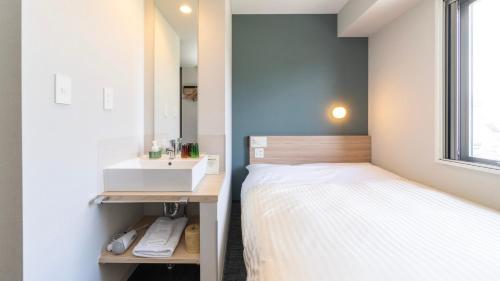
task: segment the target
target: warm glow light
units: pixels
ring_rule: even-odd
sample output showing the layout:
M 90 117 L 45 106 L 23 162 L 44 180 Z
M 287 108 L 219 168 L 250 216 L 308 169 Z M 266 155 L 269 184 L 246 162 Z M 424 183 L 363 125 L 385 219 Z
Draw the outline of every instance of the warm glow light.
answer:
M 179 8 L 182 13 L 186 14 L 190 14 L 192 12 L 192 8 L 189 6 L 187 5 L 183 5 Z
M 343 107 L 336 107 L 332 110 L 332 114 L 334 118 L 339 119 L 344 119 L 347 114 L 347 112 L 345 108 Z

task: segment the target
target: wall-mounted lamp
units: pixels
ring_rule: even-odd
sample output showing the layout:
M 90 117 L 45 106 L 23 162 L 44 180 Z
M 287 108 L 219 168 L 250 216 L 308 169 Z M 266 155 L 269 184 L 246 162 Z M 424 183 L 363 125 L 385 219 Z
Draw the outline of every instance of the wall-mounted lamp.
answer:
M 333 118 L 337 119 L 341 119 L 345 118 L 347 114 L 347 110 L 343 107 L 334 107 L 331 113 L 333 117 Z
M 182 5 L 182 7 L 181 5 L 179 9 L 182 13 L 186 14 L 190 14 L 192 12 L 192 8 L 190 6 L 186 5 Z

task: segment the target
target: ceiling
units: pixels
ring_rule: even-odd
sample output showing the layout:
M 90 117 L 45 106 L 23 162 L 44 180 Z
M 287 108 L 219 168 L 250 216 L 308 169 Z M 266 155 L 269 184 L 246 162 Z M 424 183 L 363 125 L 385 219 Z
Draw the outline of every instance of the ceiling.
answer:
M 165 19 L 172 27 L 175 30 L 181 41 L 181 67 L 192 67 L 197 66 L 198 58 L 198 52 L 197 47 L 198 43 L 197 39 L 198 27 L 198 0 L 155 0 L 156 7 L 160 10 Z M 179 11 L 179 7 L 184 4 L 189 5 L 192 9 L 192 14 L 184 14 Z
M 344 8 L 342 12 L 344 19 L 341 14 L 339 21 L 338 35 L 342 37 L 367 37 L 375 33 L 383 27 L 391 22 L 403 14 L 408 10 L 417 4 L 420 0 L 378 0 L 364 1 L 358 0 L 349 2 Z
M 349 0 L 232 0 L 232 10 L 233 14 L 337 14 Z

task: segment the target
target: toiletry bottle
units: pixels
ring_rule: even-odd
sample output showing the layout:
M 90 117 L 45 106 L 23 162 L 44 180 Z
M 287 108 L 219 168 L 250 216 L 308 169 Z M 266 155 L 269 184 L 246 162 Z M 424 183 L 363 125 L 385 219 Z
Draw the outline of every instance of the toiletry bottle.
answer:
M 181 156 L 183 158 L 189 158 L 190 156 L 190 145 L 188 144 L 184 144 L 182 145 Z
M 190 157 L 193 158 L 199 158 L 199 148 L 198 143 L 192 143 L 190 149 Z
M 159 146 L 158 147 L 158 143 L 155 139 L 152 143 L 151 151 L 149 153 L 149 158 L 152 159 L 157 159 L 161 158 L 161 150 Z
M 152 146 L 151 151 L 154 152 L 158 152 L 160 151 L 160 147 L 158 146 L 158 142 L 155 140 L 152 141 Z

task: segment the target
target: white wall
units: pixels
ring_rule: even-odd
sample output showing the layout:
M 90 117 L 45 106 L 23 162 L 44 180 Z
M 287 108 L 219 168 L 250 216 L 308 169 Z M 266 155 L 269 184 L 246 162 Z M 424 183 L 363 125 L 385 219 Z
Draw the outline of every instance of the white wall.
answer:
M 180 44 L 180 38 L 172 27 L 166 20 L 158 8 L 156 8 L 155 16 L 154 61 L 154 65 L 155 117 L 155 139 L 162 143 L 169 140 L 178 138 L 180 135 Z M 145 144 L 147 148 L 149 144 Z
M 23 200 L 24 280 L 119 280 L 126 275 L 129 266 L 109 265 L 98 266 L 98 256 L 111 235 L 136 221 L 144 213 L 141 205 L 106 205 L 102 207 L 89 206 L 88 201 L 102 190 L 102 167 L 139 154 L 143 148 L 144 118 L 144 8 L 141 0 L 77 0 L 73 1 L 55 0 L 42 1 L 25 0 L 22 7 L 22 24 L 23 148 Z M 200 37 L 205 38 L 200 44 L 204 69 L 200 71 L 206 95 L 202 117 L 204 124 L 200 129 L 206 136 L 204 146 L 209 153 L 217 152 L 230 159 L 225 141 L 230 128 L 228 121 L 230 112 L 228 108 L 230 72 L 227 49 L 230 44 L 230 14 L 228 10 L 228 0 L 201 0 L 200 23 Z M 227 235 L 230 171 L 228 171 L 218 207 L 219 233 L 219 265 L 222 265 Z M 68 74 L 73 80 L 73 105 L 54 105 L 54 73 Z M 113 87 L 115 92 L 115 108 L 110 113 L 102 109 L 102 87 Z
M 232 9 L 230 0 L 226 0 L 225 3 L 225 98 L 225 164 L 228 169 L 226 169 L 226 177 L 223 192 L 221 192 L 220 202 L 218 209 L 219 232 L 219 251 L 221 254 L 219 257 L 219 272 L 223 273 L 227 243 L 230 220 L 231 204 L 232 200 L 231 187 L 231 181 L 232 177 L 231 173 L 232 161 Z
M 118 161 L 137 156 L 142 149 L 144 117 L 143 107 L 144 75 L 144 12 L 143 1 L 131 0 L 45 0 L 23 0 L 22 5 L 22 77 L 23 96 L 22 103 L 23 131 L 23 202 L 24 280 L 80 281 L 99 280 L 121 280 L 130 266 L 108 265 L 99 266 L 97 261 L 101 251 L 112 234 L 136 222 L 142 215 L 142 205 L 89 206 L 88 201 L 102 190 L 102 167 Z M 54 105 L 54 73 L 63 73 L 72 77 L 73 97 L 71 105 Z M 114 111 L 103 111 L 102 106 L 102 87 L 114 87 Z
M 225 117 L 226 113 L 225 108 L 225 84 L 226 76 L 225 72 L 226 30 L 226 23 L 225 0 L 200 0 L 199 5 L 199 64 L 198 69 L 199 73 L 198 77 L 199 81 L 198 124 L 198 137 L 201 151 L 219 155 L 221 156 L 221 170 L 225 170 L 225 130 L 226 126 Z
M 481 204 L 500 210 L 500 176 L 492 174 L 435 163 L 435 109 L 436 95 L 441 94 L 437 89 L 437 65 L 440 53 L 436 46 L 436 27 L 435 16 L 442 13 L 436 8 L 437 0 L 423 0 L 418 5 L 389 25 L 369 38 L 369 130 L 373 140 L 373 162 L 377 165 L 406 177 Z
M 155 48 L 154 43 L 155 45 L 155 16 L 156 6 L 154 0 L 144 0 L 144 137 L 145 151 L 148 151 L 154 138 L 155 111 L 154 102 L 154 85 L 155 79 L 154 75 L 155 59 L 154 52 Z
M 230 211 L 230 187 L 231 169 L 225 170 L 225 164 L 231 162 L 231 101 L 231 28 L 232 22 L 230 0 L 199 0 L 199 55 L 198 78 L 199 91 L 198 114 L 198 136 L 201 152 L 212 154 L 217 154 L 221 156 L 221 169 L 226 172 L 226 177 L 220 194 L 217 208 L 218 222 L 218 233 L 219 275 L 221 275 L 224 262 L 225 250 Z
M 0 4 L 0 111 L 0 204 L 0 280 L 6 280 L 15 281 L 22 280 L 22 195 L 21 156 L 22 152 L 21 143 L 21 1 L 15 0 L 2 0 Z
M 199 102 L 185 99 L 182 99 L 182 132 L 183 142 L 188 143 L 192 143 L 197 142 L 198 124 L 198 103 Z M 182 82 L 183 86 L 198 86 L 198 72 L 197 67 L 182 67 Z

